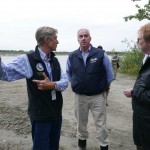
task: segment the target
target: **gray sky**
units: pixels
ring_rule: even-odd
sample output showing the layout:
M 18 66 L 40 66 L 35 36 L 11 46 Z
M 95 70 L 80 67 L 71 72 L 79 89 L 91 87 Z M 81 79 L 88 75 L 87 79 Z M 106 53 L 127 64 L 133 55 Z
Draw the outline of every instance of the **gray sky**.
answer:
M 77 33 L 78 29 L 83 28 L 89 29 L 91 34 L 92 39 L 91 44 L 96 47 L 101 44 L 106 51 L 110 51 L 113 49 L 119 51 L 127 49 L 127 45 L 120 42 L 125 39 L 136 41 L 137 37 L 137 32 L 140 27 L 144 24 L 149 22 L 145 20 L 140 22 L 136 20 L 132 20 L 128 22 L 124 21 L 123 17 L 133 14 L 137 11 L 135 7 L 136 2 L 132 2 L 131 0 L 1 0 L 0 17 L 0 50 L 32 50 L 36 46 L 35 33 L 38 27 L 43 26 L 50 26 L 58 29 L 58 37 L 59 43 L 56 51 L 73 51 L 79 47 L 77 40 Z M 142 2 L 137 3 L 142 6 L 149 1 L 147 0 L 142 0 Z

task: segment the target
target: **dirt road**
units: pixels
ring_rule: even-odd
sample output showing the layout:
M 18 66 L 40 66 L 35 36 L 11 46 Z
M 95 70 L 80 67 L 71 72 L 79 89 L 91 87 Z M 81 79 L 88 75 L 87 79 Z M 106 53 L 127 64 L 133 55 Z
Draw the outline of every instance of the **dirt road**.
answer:
M 0 150 L 31 150 L 32 145 L 31 134 L 30 135 L 31 128 L 29 120 L 27 114 L 27 100 L 26 83 L 24 79 L 22 80 L 16 81 L 9 83 L 8 82 L 0 81 Z M 118 75 L 117 79 L 112 82 L 108 100 L 109 107 L 108 105 L 107 109 L 108 114 L 107 121 L 107 125 L 109 133 L 110 139 L 110 150 L 135 150 L 135 147 L 133 143 L 132 136 L 132 116 L 131 99 L 127 98 L 122 94 L 124 89 L 132 87 L 135 81 L 135 77 L 128 76 L 122 75 Z M 70 87 L 65 91 L 63 93 L 64 98 L 63 117 L 63 122 L 61 139 L 60 144 L 60 150 L 76 150 L 77 145 L 76 132 L 76 120 L 74 116 L 73 96 Z M 87 150 L 99 150 L 99 146 L 96 140 L 95 133 L 95 129 L 91 114 L 90 114 L 88 126 L 89 134 L 89 138 L 87 142 Z

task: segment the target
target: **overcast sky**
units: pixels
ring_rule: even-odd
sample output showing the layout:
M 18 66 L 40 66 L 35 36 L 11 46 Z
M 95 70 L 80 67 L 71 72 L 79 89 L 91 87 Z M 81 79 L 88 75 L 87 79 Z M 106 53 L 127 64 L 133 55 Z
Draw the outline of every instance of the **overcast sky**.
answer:
M 85 28 L 89 29 L 91 34 L 92 39 L 91 44 L 96 47 L 101 44 L 106 51 L 111 51 L 113 48 L 117 51 L 122 51 L 127 49 L 127 45 L 120 42 L 125 39 L 136 41 L 137 37 L 137 32 L 140 27 L 144 24 L 149 22 L 145 20 L 140 22 L 136 20 L 132 20 L 127 22 L 124 21 L 123 17 L 136 13 L 137 9 L 135 7 L 136 2 L 132 2 L 131 0 L 1 0 L 0 9 L 0 50 L 32 50 L 36 46 L 35 33 L 38 27 L 45 26 L 50 26 L 56 28 L 58 31 L 58 37 L 59 43 L 56 51 L 73 51 L 79 47 L 77 40 L 77 31 L 81 28 Z M 142 0 L 142 2 L 137 3 L 142 6 L 149 1 L 147 0 Z

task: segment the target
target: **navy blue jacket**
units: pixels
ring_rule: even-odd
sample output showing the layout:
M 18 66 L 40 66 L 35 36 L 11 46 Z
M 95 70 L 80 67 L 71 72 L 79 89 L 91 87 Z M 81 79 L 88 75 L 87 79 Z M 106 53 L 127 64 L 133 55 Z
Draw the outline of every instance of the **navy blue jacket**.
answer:
M 44 120 L 53 121 L 57 120 L 60 115 L 61 115 L 63 102 L 62 96 L 61 92 L 57 91 L 56 92 L 56 100 L 52 100 L 51 90 L 39 90 L 37 86 L 37 84 L 32 82 L 33 79 L 42 80 L 43 78 L 43 73 L 44 71 L 46 75 L 49 76 L 48 71 L 47 73 L 46 67 L 43 61 L 42 62 L 37 46 L 34 52 L 27 54 L 31 67 L 33 71 L 33 76 L 29 79 L 27 79 L 27 88 L 29 101 L 28 110 L 28 114 L 31 120 L 36 120 L 40 121 Z M 52 51 L 51 56 L 51 67 L 52 71 L 53 81 L 56 81 L 60 80 L 61 75 L 61 71 L 59 63 L 56 57 L 54 57 L 54 53 Z
M 90 95 L 94 95 L 99 94 L 105 91 L 107 87 L 107 80 L 105 68 L 104 69 L 103 63 L 104 51 L 96 48 L 92 47 L 86 62 L 86 66 L 85 67 L 84 62 L 82 56 L 82 51 L 81 53 L 80 49 L 76 50 L 69 55 L 69 59 L 71 67 L 72 75 L 71 82 L 71 86 L 73 91 L 78 94 Z

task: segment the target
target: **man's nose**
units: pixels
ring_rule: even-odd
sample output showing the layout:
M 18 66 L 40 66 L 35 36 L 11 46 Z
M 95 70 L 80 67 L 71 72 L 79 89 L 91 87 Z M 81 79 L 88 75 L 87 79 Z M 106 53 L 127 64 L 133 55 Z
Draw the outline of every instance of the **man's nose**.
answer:
M 85 39 L 87 37 L 83 36 L 82 39 Z
M 59 41 L 57 39 L 57 44 L 59 44 Z

